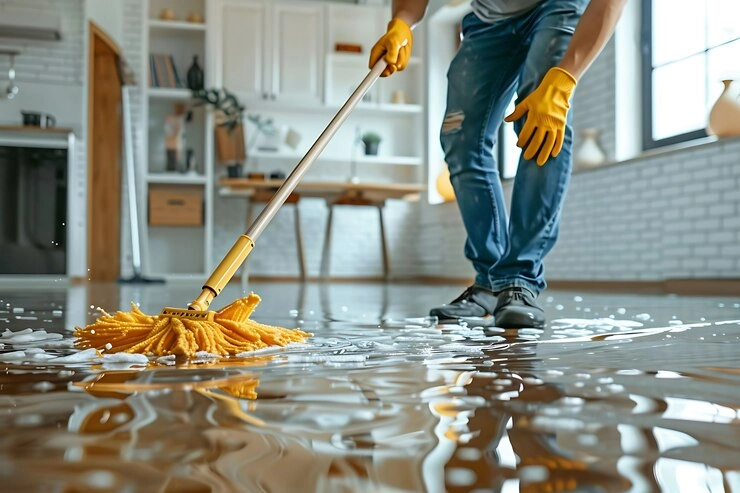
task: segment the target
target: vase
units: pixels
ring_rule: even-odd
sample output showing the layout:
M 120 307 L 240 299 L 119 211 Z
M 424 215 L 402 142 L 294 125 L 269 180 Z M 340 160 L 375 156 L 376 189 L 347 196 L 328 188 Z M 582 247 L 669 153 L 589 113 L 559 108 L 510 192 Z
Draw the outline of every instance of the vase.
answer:
M 450 175 L 449 168 L 445 162 L 444 166 L 438 175 L 435 183 L 437 191 L 446 203 L 455 200 L 455 193 L 452 185 L 450 179 Z
M 707 129 L 707 133 L 719 137 L 727 137 L 740 135 L 740 102 L 737 95 L 733 93 L 733 80 L 723 80 L 724 88 L 722 92 L 712 107 L 709 114 Z
M 193 61 L 190 67 L 187 72 L 187 82 L 189 90 L 200 90 L 204 88 L 204 73 L 198 62 L 198 55 L 193 55 Z
M 574 155 L 574 164 L 576 169 L 586 169 L 598 167 L 606 162 L 606 154 L 602 149 L 599 142 L 599 130 L 595 128 L 585 128 L 580 133 L 580 143 Z

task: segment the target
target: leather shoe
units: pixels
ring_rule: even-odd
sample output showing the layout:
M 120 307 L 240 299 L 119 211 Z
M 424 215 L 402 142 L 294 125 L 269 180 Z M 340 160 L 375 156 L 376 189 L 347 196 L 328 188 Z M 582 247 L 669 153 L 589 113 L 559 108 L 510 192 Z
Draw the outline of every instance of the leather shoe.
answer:
M 492 315 L 496 304 L 496 296 L 492 291 L 479 286 L 474 285 L 469 287 L 460 295 L 451 302 L 430 310 L 430 315 L 438 318 L 440 322 L 447 321 L 456 321 L 467 318 L 484 318 Z
M 543 328 L 546 322 L 544 311 L 536 304 L 534 295 L 529 290 L 519 287 L 513 287 L 504 290 L 498 293 L 498 300 L 494 312 L 496 326 L 502 328 Z

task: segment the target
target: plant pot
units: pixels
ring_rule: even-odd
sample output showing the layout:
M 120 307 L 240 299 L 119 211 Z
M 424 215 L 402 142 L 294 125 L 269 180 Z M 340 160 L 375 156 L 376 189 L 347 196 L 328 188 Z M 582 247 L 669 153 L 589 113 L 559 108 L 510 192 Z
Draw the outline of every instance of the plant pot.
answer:
M 364 143 L 365 154 L 368 155 L 376 155 L 378 154 L 379 142 L 366 142 L 368 143 Z
M 231 164 L 227 166 L 227 176 L 230 178 L 237 178 L 241 177 L 242 173 L 242 165 L 238 163 L 236 164 Z

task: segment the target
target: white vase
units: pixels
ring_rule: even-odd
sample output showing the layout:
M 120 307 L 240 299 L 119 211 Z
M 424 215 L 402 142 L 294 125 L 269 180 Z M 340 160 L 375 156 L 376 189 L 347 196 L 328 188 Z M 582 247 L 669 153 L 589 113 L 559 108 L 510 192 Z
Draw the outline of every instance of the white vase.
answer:
M 599 143 L 599 130 L 595 128 L 587 128 L 580 131 L 580 142 L 574 155 L 574 164 L 576 169 L 586 169 L 598 167 L 606 162 L 606 155 Z
M 734 93 L 733 80 L 723 80 L 724 89 L 717 100 L 712 107 L 709 114 L 707 129 L 708 135 L 715 135 L 719 137 L 727 137 L 740 135 L 740 102 Z

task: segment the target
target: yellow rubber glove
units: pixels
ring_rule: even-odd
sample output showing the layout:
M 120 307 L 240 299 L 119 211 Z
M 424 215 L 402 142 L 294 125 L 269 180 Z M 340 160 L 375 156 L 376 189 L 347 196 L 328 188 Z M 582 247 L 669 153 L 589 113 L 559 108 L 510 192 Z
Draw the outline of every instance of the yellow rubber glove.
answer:
M 526 120 L 519 134 L 517 146 L 524 149 L 523 157 L 528 160 L 532 159 L 537 156 L 536 162 L 540 166 L 544 165 L 550 157 L 556 157 L 562 149 L 567 115 L 570 106 L 569 101 L 576 84 L 576 79 L 567 71 L 558 67 L 553 67 L 547 73 L 537 88 L 516 106 L 513 112 L 504 119 L 508 122 L 513 122 L 526 115 Z
M 413 39 L 411 28 L 407 23 L 398 18 L 393 18 L 388 24 L 387 31 L 375 44 L 371 49 L 369 63 L 369 68 L 371 68 L 383 57 L 388 65 L 382 73 L 380 77 L 386 77 L 397 71 L 404 70 L 408 64 L 412 49 Z

